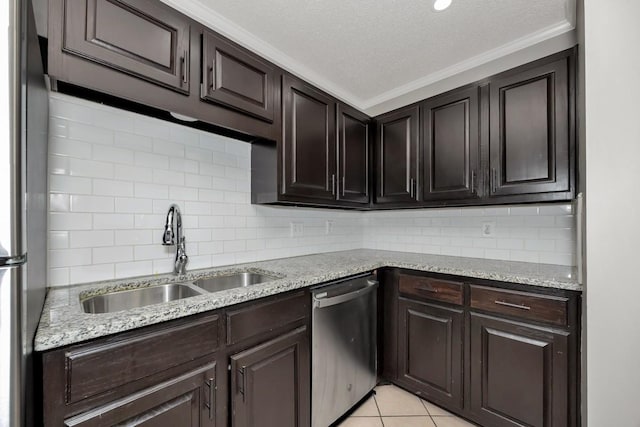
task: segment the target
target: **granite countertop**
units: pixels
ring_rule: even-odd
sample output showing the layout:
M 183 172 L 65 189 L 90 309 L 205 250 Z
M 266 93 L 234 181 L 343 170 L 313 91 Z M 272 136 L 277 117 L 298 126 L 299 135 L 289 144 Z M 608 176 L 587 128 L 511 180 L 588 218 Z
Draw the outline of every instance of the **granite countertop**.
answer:
M 359 249 L 249 263 L 191 271 L 180 277 L 166 274 L 100 282 L 50 289 L 45 302 L 34 345 L 36 351 L 43 351 L 219 308 L 341 278 L 382 267 L 396 267 L 537 286 L 579 291 L 583 288 L 577 281 L 575 268 L 552 265 L 387 251 Z M 124 311 L 101 314 L 85 314 L 82 310 L 80 300 L 93 295 L 160 284 L 195 280 L 200 277 L 246 270 L 269 273 L 279 279 L 248 287 L 232 289 Z

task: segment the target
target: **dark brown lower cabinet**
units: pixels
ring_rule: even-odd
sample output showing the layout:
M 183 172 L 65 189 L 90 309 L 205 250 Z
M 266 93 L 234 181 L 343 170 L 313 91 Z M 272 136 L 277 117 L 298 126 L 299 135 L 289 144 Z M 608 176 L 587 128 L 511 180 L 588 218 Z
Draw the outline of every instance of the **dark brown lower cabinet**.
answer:
M 308 332 L 305 325 L 289 333 L 231 356 L 231 387 L 232 413 L 231 426 L 236 427 L 299 427 L 308 426 L 310 422 L 310 377 Z
M 462 309 L 456 309 L 436 304 L 428 304 L 401 298 L 399 302 L 398 349 L 399 355 L 398 383 L 407 386 L 422 397 L 462 410 L 463 402 L 463 333 L 464 313 Z
M 215 361 L 203 367 L 139 392 L 65 420 L 64 425 L 71 427 L 83 427 L 123 425 L 142 425 L 146 427 L 166 426 L 203 427 L 215 427 L 216 384 Z
M 580 294 L 576 292 L 476 279 L 472 283 L 461 277 L 399 269 L 386 269 L 381 276 L 387 297 L 383 311 L 386 315 L 383 358 L 383 377 L 403 388 L 446 409 L 485 427 L 579 427 L 580 317 Z
M 568 403 L 569 379 L 569 332 L 507 320 L 475 313 L 470 314 L 470 328 L 471 342 L 470 347 L 471 411 L 476 419 L 486 426 L 505 427 L 527 426 L 538 427 L 563 427 L 569 425 Z

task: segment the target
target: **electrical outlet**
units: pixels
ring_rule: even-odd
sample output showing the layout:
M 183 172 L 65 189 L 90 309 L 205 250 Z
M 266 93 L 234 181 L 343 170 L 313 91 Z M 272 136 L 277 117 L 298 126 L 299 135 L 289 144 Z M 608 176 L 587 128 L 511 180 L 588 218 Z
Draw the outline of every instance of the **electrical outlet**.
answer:
M 290 225 L 290 236 L 293 237 L 298 237 L 302 236 L 304 231 L 304 227 L 303 223 L 295 222 L 291 222 Z
M 481 232 L 483 237 L 493 237 L 495 234 L 496 223 L 494 222 L 484 222 L 482 225 Z
M 328 235 L 333 234 L 334 225 L 334 221 L 332 220 L 326 220 L 325 225 L 325 234 Z

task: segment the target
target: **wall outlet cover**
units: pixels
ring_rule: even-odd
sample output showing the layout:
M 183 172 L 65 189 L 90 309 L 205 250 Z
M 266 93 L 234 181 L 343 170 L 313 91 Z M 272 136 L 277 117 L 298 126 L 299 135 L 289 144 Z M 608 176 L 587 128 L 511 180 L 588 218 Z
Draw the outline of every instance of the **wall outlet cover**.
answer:
M 334 225 L 334 221 L 332 220 L 326 220 L 325 225 L 325 234 L 328 235 L 333 234 Z
M 304 224 L 300 222 L 291 222 L 290 225 L 290 236 L 293 237 L 299 237 L 303 235 L 304 231 Z
M 492 221 L 490 222 L 486 222 L 482 223 L 482 230 L 481 228 L 482 237 L 495 237 L 495 233 L 496 223 Z

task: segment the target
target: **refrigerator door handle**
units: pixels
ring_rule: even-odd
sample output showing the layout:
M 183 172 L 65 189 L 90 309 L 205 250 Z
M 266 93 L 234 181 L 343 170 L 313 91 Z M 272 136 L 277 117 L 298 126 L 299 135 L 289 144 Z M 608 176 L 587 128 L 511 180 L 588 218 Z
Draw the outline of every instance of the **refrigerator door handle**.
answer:
M 0 257 L 0 268 L 3 267 L 7 267 L 25 264 L 27 259 L 26 254 L 24 255 L 9 257 Z

